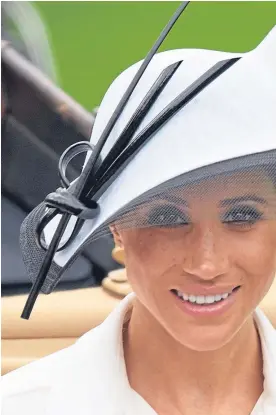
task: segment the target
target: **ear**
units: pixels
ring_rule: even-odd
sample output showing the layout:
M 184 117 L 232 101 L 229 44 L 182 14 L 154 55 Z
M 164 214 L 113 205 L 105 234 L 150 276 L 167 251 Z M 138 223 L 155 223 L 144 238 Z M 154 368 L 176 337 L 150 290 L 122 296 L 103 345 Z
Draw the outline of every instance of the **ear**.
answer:
M 109 227 L 114 239 L 115 245 L 119 246 L 120 248 L 124 248 L 122 240 L 121 235 L 116 226 L 117 225 L 112 225 Z

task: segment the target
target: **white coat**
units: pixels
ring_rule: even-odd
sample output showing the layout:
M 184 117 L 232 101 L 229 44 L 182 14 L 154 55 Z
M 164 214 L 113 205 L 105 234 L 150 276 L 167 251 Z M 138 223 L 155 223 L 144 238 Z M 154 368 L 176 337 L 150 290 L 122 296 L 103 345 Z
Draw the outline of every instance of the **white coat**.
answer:
M 149 406 L 130 386 L 127 379 L 122 346 L 122 328 L 127 311 L 131 308 L 133 294 L 129 294 L 100 326 L 85 334 L 72 346 L 8 374 L 2 378 L 2 415 L 154 415 L 155 413 Z M 251 415 L 276 415 L 276 331 L 261 310 L 257 309 L 254 316 L 260 335 L 262 344 L 264 380 L 264 390 Z

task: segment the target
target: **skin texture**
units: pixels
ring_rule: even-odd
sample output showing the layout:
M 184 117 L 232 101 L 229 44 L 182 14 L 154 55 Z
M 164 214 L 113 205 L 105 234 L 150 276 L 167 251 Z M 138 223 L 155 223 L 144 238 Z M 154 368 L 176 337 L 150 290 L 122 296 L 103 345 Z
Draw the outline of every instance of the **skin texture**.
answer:
M 119 224 L 112 227 L 115 242 L 124 248 L 127 274 L 136 296 L 128 328 L 124 337 L 125 360 L 130 384 L 159 414 L 228 414 L 234 411 L 236 415 L 250 413 L 263 390 L 262 357 L 260 342 L 253 318 L 253 312 L 271 287 L 276 271 L 276 196 L 274 184 L 263 174 L 244 173 L 221 178 L 186 189 L 174 191 L 174 195 L 184 201 L 172 203 L 181 214 L 182 226 L 152 227 L 146 226 L 153 209 L 161 205 L 167 205 L 168 201 L 156 201 L 150 206 L 141 207 L 137 212 L 137 223 L 145 222 L 142 228 L 126 229 Z M 199 284 L 204 287 L 208 286 L 241 285 L 235 301 L 229 310 L 219 316 L 197 317 L 190 316 L 177 307 L 175 297 L 170 290 L 177 289 L 187 293 L 187 285 L 192 283 Z M 254 200 L 238 202 L 232 199 L 248 195 L 263 198 L 263 203 Z M 231 204 L 220 204 L 226 199 L 231 199 Z

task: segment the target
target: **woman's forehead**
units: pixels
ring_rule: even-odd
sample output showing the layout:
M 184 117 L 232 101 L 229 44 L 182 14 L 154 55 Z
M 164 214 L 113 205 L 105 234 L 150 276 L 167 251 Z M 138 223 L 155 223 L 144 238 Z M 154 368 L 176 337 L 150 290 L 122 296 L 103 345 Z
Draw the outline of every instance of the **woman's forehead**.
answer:
M 272 181 L 265 172 L 261 171 L 246 171 L 229 174 L 224 174 L 195 183 L 176 187 L 167 190 L 157 195 L 152 199 L 145 203 L 143 207 L 149 207 L 159 202 L 166 203 L 171 203 L 185 207 L 192 207 L 200 203 L 206 203 L 222 207 L 226 207 L 234 203 L 247 202 L 259 203 L 265 205 L 273 203 L 276 208 L 276 189 Z
M 248 195 L 255 195 L 257 200 L 257 196 L 267 198 L 270 194 L 275 194 L 276 190 L 270 178 L 263 172 L 252 171 L 250 172 L 240 172 L 226 175 L 222 175 L 204 180 L 194 184 L 180 187 L 169 192 L 173 195 L 187 198 L 192 201 L 193 199 L 222 200 L 229 197 L 242 197 Z

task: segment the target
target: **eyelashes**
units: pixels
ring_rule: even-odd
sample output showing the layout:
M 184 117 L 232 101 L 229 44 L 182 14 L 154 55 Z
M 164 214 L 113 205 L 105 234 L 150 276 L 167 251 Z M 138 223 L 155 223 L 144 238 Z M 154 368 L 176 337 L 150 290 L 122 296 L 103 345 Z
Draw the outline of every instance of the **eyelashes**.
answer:
M 161 205 L 152 209 L 148 215 L 146 220 L 147 224 L 151 226 L 166 227 L 182 226 L 190 223 L 189 217 L 185 214 L 179 209 L 175 206 L 171 205 Z
M 235 207 L 228 211 L 222 218 L 222 222 L 227 224 L 240 225 L 249 225 L 251 226 L 263 218 L 263 213 L 258 210 L 258 209 L 251 206 L 238 206 L 240 207 Z
M 188 225 L 193 224 L 188 214 L 185 213 L 174 205 L 163 204 L 158 206 L 151 209 L 146 218 L 145 224 L 149 226 L 164 227 L 174 227 Z M 220 220 L 223 224 L 243 227 L 246 226 L 251 226 L 263 218 L 263 213 L 256 208 L 248 205 L 242 206 L 236 206 L 230 209 L 221 216 Z

